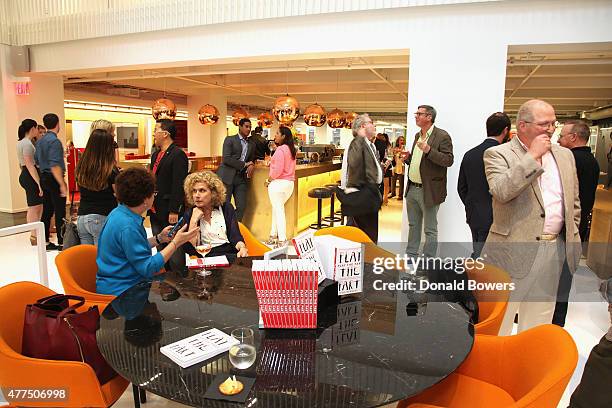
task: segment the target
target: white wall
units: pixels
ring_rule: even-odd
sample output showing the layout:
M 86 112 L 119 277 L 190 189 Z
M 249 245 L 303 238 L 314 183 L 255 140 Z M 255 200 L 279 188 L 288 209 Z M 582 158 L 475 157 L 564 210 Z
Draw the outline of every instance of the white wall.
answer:
M 224 93 L 218 90 L 204 92 L 200 95 L 188 97 L 188 150 L 195 153 L 199 156 L 206 156 L 221 155 L 223 142 L 226 134 L 227 99 Z M 217 124 L 203 126 L 198 119 L 198 112 L 201 106 L 207 104 L 212 104 L 219 110 L 220 118 Z
M 0 45 L 0 71 L 1 77 L 0 90 L 1 94 L 0 101 L 0 212 L 17 212 L 27 209 L 24 190 L 20 186 L 18 180 L 20 170 L 16 155 L 17 131 L 22 119 L 31 118 L 42 124 L 42 118 L 47 113 L 56 113 L 60 119 L 60 139 L 64 142 L 64 133 L 65 125 L 63 103 L 64 98 L 62 77 L 55 75 L 50 76 L 36 75 L 31 76 L 30 95 L 19 96 L 15 95 L 13 82 L 7 58 L 9 50 L 8 46 Z

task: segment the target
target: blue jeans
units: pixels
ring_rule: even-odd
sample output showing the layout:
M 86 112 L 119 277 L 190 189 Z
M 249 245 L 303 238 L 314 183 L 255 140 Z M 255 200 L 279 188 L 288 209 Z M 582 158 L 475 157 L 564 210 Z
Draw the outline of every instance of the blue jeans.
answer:
M 96 214 L 87 214 L 89 215 L 78 216 L 77 221 L 77 227 L 79 236 L 82 244 L 88 244 L 97 246 L 100 233 L 104 224 L 106 220 L 107 216 Z

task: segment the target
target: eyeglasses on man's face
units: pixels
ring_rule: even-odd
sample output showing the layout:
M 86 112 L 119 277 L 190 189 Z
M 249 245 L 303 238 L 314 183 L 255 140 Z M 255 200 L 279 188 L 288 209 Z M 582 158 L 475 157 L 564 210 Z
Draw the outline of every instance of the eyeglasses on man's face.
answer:
M 548 129 L 552 127 L 553 129 L 557 128 L 560 124 L 556 119 L 555 121 L 539 122 L 524 121 L 524 123 L 527 123 L 535 125 L 543 129 Z
M 430 113 L 426 112 L 416 112 L 414 113 L 415 117 L 431 115 Z

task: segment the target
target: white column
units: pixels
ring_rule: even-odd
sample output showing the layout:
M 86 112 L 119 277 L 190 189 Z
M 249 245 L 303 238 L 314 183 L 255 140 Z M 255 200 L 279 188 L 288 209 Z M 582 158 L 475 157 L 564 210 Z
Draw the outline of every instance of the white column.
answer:
M 0 212 L 8 212 L 12 213 L 26 210 L 27 206 L 24 191 L 19 184 L 18 178 L 20 171 L 16 153 L 17 131 L 22 120 L 28 118 L 34 119 L 37 123 L 42 124 L 42 118 L 47 113 L 56 113 L 60 119 L 60 130 L 59 137 L 65 145 L 65 124 L 63 102 L 64 98 L 63 81 L 61 76 L 36 75 L 31 77 L 30 88 L 30 95 L 16 95 L 14 87 L 14 77 L 12 73 L 9 58 L 9 47 L 5 45 L 0 45 L 0 72 L 1 76 L 0 87 Z
M 410 49 L 410 73 L 409 77 L 407 146 L 412 146 L 415 133 L 419 130 L 416 126 L 413 113 L 417 111 L 418 105 L 425 104 L 433 106 L 437 111 L 436 126 L 447 131 L 453 139 L 454 163 L 448 170 L 447 199 L 440 207 L 438 215 L 438 234 L 440 242 L 471 242 L 471 235 L 465 220 L 465 210 L 457 192 L 457 182 L 461 160 L 466 151 L 479 144 L 486 136 L 485 119 L 496 111 L 503 111 L 507 47 L 500 43 L 488 43 L 482 36 L 476 42 L 474 38 L 457 38 L 439 43 L 429 43 L 426 37 Z M 408 233 L 408 222 L 405 207 L 402 219 L 402 240 L 406 241 Z
M 187 105 L 188 113 L 188 150 L 194 152 L 199 156 L 210 156 L 221 155 L 223 142 L 226 132 L 227 98 L 222 92 L 214 90 L 201 93 L 200 95 L 188 97 Z M 219 121 L 213 125 L 202 125 L 198 119 L 198 111 L 204 104 L 213 104 L 219 111 Z

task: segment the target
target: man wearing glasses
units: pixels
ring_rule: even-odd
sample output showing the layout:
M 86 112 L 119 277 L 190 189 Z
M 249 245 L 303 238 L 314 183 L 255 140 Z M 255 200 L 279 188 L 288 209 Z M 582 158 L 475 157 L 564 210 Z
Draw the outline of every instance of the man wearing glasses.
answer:
M 183 184 L 188 172 L 188 159 L 184 151 L 174 143 L 176 136 L 176 128 L 173 121 L 168 119 L 159 119 L 156 124 L 154 132 L 154 138 L 157 149 L 151 157 L 150 170 L 156 177 L 156 189 L 153 207 L 149 211 L 152 232 L 156 237 L 167 226 L 178 222 L 179 214 L 184 204 L 184 195 Z M 185 255 L 182 249 L 178 248 L 167 263 L 170 270 L 183 272 L 185 268 Z M 158 251 L 166 246 L 158 240 Z
M 452 142 L 450 136 L 446 131 L 434 126 L 437 111 L 430 105 L 421 105 L 415 113 L 416 124 L 421 130 L 416 134 L 412 149 L 405 161 L 408 166 L 408 182 L 405 193 L 406 205 L 409 224 L 409 232 L 406 253 L 409 259 L 415 259 L 418 255 L 421 239 L 421 232 L 424 224 L 425 239 L 424 252 L 424 257 L 435 257 L 437 250 L 437 214 L 440 204 L 445 201 L 447 194 L 447 168 L 452 165 L 454 159 Z
M 581 212 L 579 231 L 580 238 L 583 243 L 588 241 L 588 218 L 593 208 L 600 170 L 599 166 L 588 145 L 590 134 L 589 126 L 584 122 L 580 120 L 573 120 L 565 123 L 559 135 L 558 143 L 562 146 L 571 150 L 576 164 Z M 552 322 L 562 327 L 564 326 L 567 313 L 567 302 L 572 282 L 572 276 L 565 264 L 559 284 L 557 302 Z
M 530 100 L 522 105 L 518 111 L 516 124 L 517 134 L 509 143 L 487 149 L 484 154 L 485 171 L 493 201 L 493 220 L 483 252 L 485 261 L 501 268 L 510 274 L 515 287 L 511 294 L 499 335 L 511 335 L 514 318 L 518 313 L 518 332 L 538 325 L 551 323 L 562 265 L 566 258 L 571 272 L 575 272 L 580 256 L 580 240 L 578 227 L 580 220 L 580 206 L 574 159 L 570 150 L 551 144 L 551 137 L 557 125 L 554 108 L 542 100 Z

